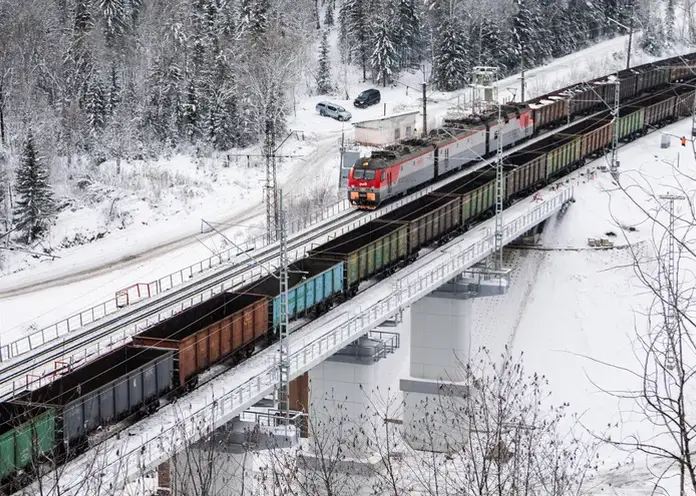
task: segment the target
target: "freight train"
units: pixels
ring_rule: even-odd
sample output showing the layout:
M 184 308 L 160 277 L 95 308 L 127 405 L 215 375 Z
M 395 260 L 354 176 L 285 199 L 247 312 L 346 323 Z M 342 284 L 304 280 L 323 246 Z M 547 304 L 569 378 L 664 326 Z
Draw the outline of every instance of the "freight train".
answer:
M 358 209 L 373 210 L 386 201 L 409 193 L 459 170 L 472 163 L 489 157 L 495 153 L 500 139 L 505 150 L 538 135 L 540 131 L 552 129 L 568 124 L 577 117 L 600 111 L 614 104 L 616 95 L 614 80 L 618 77 L 620 102 L 626 102 L 691 77 L 696 66 L 693 55 L 677 57 L 621 71 L 611 79 L 604 77 L 583 84 L 570 86 L 532 100 L 515 105 L 502 105 L 503 122 L 499 127 L 497 119 L 498 109 L 459 120 L 445 120 L 443 127 L 432 131 L 427 138 L 412 138 L 373 152 L 371 156 L 357 160 L 348 174 L 348 200 Z
M 52 383 L 32 391 L 27 391 L 0 405 L 0 491 L 13 490 L 25 483 L 44 460 L 64 460 L 82 452 L 88 445 L 90 435 L 100 428 L 124 419 L 141 418 L 196 385 L 202 374 L 216 364 L 234 365 L 277 340 L 280 321 L 280 286 L 276 275 L 271 275 L 234 292 L 226 292 L 177 314 L 135 335 L 130 343 L 58 377 Z M 306 258 L 291 264 L 288 296 L 289 318 L 293 320 L 326 312 L 335 304 L 355 296 L 362 282 L 390 274 L 417 258 L 422 247 L 446 241 L 469 229 L 473 224 L 493 214 L 495 207 L 495 169 L 488 167 L 452 182 L 404 206 L 309 251 Z M 600 156 L 607 151 L 612 141 L 614 126 L 618 126 L 619 140 L 629 141 L 654 128 L 691 114 L 695 96 L 694 86 L 676 84 L 631 101 L 623 106 L 617 120 L 607 111 L 537 142 L 506 158 L 503 183 L 505 207 L 584 164 L 586 159 Z

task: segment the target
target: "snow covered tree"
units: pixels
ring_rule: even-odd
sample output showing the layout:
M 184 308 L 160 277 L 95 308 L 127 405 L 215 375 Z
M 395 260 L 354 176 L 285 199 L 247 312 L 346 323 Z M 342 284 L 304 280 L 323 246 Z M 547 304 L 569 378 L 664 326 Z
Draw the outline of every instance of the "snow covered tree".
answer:
M 106 40 L 108 45 L 114 46 L 119 39 L 125 34 L 128 24 L 128 16 L 124 0 L 98 0 L 98 9 L 102 16 L 104 25 L 103 27 Z
M 194 81 L 190 80 L 187 86 L 184 102 L 181 109 L 183 130 L 184 135 L 193 141 L 199 134 L 200 113 L 199 110 L 199 96 Z
M 355 56 L 362 69 L 363 75 L 363 80 L 367 80 L 367 67 L 369 62 L 370 54 L 372 50 L 370 37 L 372 20 L 369 0 L 344 0 L 339 12 L 339 20 L 341 27 L 340 37 L 342 43 L 350 54 Z
M 9 201 L 9 186 L 10 184 L 7 171 L 7 166 L 4 154 L 0 148 L 0 234 L 6 233 L 9 229 L 9 214 L 10 210 Z
M 322 37 L 319 49 L 318 71 L 316 76 L 317 90 L 318 94 L 327 94 L 331 92 L 332 88 L 330 63 L 328 39 L 328 31 L 324 31 Z
M 94 21 L 91 9 L 91 2 L 88 0 L 76 0 L 73 9 L 73 37 L 80 39 L 94 27 Z
M 270 4 L 269 0 L 242 0 L 241 5 L 241 14 L 242 22 L 246 24 L 248 31 L 252 37 L 257 40 L 265 34 L 268 28 L 269 22 L 269 18 Z
M 393 40 L 397 50 L 398 59 L 401 67 L 405 67 L 414 61 L 418 60 L 420 48 L 419 46 L 421 29 L 420 20 L 416 9 L 415 0 L 393 0 L 387 8 L 387 14 L 389 18 L 395 20 L 389 22 L 393 32 Z
M 533 0 L 513 0 L 516 10 L 511 20 L 511 38 L 510 43 L 513 48 L 512 52 L 511 69 L 526 68 L 532 67 L 535 63 L 543 61 L 547 53 L 547 43 L 541 43 L 538 11 Z
M 502 72 L 505 72 L 504 63 L 510 58 L 509 45 L 505 43 L 503 35 L 499 25 L 494 21 L 487 17 L 482 17 L 477 24 L 472 25 L 469 40 L 469 46 L 473 52 L 471 59 L 474 65 L 500 66 Z
M 456 17 L 445 17 L 439 25 L 435 37 L 435 55 L 432 79 L 434 86 L 441 91 L 452 91 L 462 88 L 466 83 L 470 67 L 468 59 L 468 46 L 461 23 Z
M 98 135 L 105 126 L 107 113 L 107 101 L 103 86 L 97 75 L 94 78 L 88 88 L 85 98 L 85 110 L 87 117 L 89 127 L 91 132 L 94 136 Z
M 328 28 L 334 26 L 334 8 L 335 0 L 327 0 L 326 5 L 324 19 L 324 26 Z
M 673 42 L 675 39 L 674 35 L 675 19 L 675 9 L 674 0 L 667 0 L 665 14 L 665 35 L 668 42 Z
M 208 137 L 216 150 L 225 150 L 240 145 L 240 121 L 238 100 L 233 89 L 227 88 L 223 88 L 215 92 L 208 119 Z
M 17 229 L 22 234 L 25 241 L 30 244 L 48 231 L 50 222 L 55 210 L 55 205 L 49 181 L 49 172 L 47 167 L 40 158 L 35 147 L 31 130 L 25 140 L 19 165 L 16 174 L 16 196 L 14 216 Z
M 374 37 L 373 41 L 374 47 L 370 61 L 376 81 L 381 81 L 384 88 L 393 78 L 394 74 L 398 71 L 399 63 L 398 54 L 391 23 L 386 19 L 378 19 L 375 26 Z
M 119 80 L 115 65 L 112 65 L 109 80 L 109 87 L 106 95 L 105 110 L 107 115 L 112 116 L 115 112 L 117 107 L 121 100 L 121 93 L 122 89 Z
M 640 38 L 639 43 L 640 48 L 647 54 L 655 56 L 660 56 L 665 48 L 665 35 L 660 17 L 655 15 L 650 15 L 647 25 Z

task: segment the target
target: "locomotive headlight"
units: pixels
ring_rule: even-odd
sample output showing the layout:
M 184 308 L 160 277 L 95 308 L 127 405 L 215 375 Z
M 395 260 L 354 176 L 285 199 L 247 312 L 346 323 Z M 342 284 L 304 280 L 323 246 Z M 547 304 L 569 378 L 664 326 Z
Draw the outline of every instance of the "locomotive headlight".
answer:
M 357 192 L 351 192 L 350 195 L 350 199 L 355 200 L 357 200 L 359 196 L 359 193 Z
M 371 192 L 369 193 L 367 193 L 366 197 L 368 201 L 375 201 L 375 193 Z

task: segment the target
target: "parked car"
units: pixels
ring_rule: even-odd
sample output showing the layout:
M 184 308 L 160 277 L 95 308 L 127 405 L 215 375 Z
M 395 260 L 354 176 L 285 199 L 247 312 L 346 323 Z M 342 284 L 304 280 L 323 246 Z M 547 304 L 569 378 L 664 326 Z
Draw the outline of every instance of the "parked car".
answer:
M 319 102 L 316 106 L 316 110 L 320 115 L 325 116 L 331 117 L 340 121 L 347 121 L 352 118 L 352 114 L 339 105 L 329 102 L 323 101 L 325 102 Z
M 354 101 L 354 106 L 357 108 L 365 108 L 375 104 L 379 103 L 381 99 L 381 95 L 378 89 L 369 89 L 360 93 Z

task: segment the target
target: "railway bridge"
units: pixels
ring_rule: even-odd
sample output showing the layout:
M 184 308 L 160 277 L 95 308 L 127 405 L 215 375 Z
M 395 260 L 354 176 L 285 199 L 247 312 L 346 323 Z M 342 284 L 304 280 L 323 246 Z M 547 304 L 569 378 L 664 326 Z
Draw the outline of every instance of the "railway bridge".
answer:
M 113 495 L 129 481 L 142 475 L 144 470 L 153 469 L 202 436 L 242 415 L 261 400 L 273 394 L 279 382 L 279 348 L 277 344 L 264 350 L 186 395 L 164 406 L 155 413 L 59 468 L 60 474 L 44 475 L 44 488 L 58 480 L 59 490 L 53 493 L 66 496 L 91 495 Z M 402 270 L 362 291 L 355 297 L 292 333 L 289 338 L 290 364 L 290 380 L 299 377 L 382 324 L 400 315 L 403 311 L 449 283 L 492 254 L 495 249 L 495 219 L 489 219 L 444 245 L 433 249 Z M 503 243 L 508 244 L 565 208 L 573 197 L 573 180 L 567 177 L 530 197 L 523 199 L 503 212 Z M 427 386 L 416 379 L 402 382 L 407 390 L 427 392 Z M 27 494 L 27 489 L 39 487 L 37 482 L 19 494 Z M 99 470 L 94 470 L 95 459 L 99 459 Z

